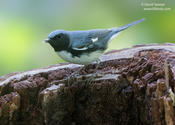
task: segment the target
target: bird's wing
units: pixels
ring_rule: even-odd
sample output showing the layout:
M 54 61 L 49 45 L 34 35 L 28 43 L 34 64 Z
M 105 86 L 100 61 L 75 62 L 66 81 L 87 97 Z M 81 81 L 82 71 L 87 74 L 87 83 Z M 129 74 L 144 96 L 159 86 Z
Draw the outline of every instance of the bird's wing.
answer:
M 87 35 L 72 44 L 72 49 L 77 50 L 83 50 L 94 49 L 92 48 L 98 45 L 98 44 L 100 45 L 101 43 L 99 42 L 103 42 L 108 40 L 109 38 L 108 39 L 110 32 L 111 34 L 112 30 L 105 30 L 99 29 L 101 30 L 92 30 L 87 32 L 89 33 L 85 34 Z

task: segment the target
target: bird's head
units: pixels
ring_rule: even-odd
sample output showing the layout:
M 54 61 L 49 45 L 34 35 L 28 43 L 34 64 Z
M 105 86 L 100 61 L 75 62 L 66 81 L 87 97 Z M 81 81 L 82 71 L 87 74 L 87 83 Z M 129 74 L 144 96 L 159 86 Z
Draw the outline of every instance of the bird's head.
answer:
M 47 43 L 48 43 L 53 47 L 55 51 L 59 51 L 67 49 L 69 45 L 69 37 L 67 33 L 65 32 L 67 31 L 61 30 L 58 30 L 54 31 L 49 34 L 47 39 L 43 41 Z

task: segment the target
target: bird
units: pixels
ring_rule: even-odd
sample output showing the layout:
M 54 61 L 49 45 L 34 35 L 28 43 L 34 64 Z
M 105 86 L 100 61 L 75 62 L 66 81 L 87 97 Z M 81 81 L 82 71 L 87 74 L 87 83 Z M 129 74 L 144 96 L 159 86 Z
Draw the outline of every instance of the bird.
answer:
M 98 29 L 86 30 L 76 31 L 56 30 L 54 31 L 49 34 L 47 39 L 44 40 L 44 42 L 48 43 L 52 46 L 54 50 L 57 54 L 59 56 L 64 60 L 71 63 L 75 64 L 79 64 L 87 66 L 93 62 L 97 62 L 99 64 L 100 61 L 99 58 L 105 51 L 108 47 L 109 42 L 113 40 L 116 36 L 117 37 L 120 32 L 128 28 L 141 22 L 145 20 L 144 18 L 139 20 L 138 20 L 128 24 L 120 27 L 116 27 L 107 29 Z M 98 66 L 97 64 L 97 66 L 96 69 Z

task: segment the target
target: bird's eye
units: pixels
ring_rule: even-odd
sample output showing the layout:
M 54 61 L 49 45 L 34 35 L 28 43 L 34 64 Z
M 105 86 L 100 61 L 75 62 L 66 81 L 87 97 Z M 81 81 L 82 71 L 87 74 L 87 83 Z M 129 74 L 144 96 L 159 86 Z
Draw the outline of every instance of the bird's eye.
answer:
M 58 35 L 57 38 L 61 38 L 61 35 Z

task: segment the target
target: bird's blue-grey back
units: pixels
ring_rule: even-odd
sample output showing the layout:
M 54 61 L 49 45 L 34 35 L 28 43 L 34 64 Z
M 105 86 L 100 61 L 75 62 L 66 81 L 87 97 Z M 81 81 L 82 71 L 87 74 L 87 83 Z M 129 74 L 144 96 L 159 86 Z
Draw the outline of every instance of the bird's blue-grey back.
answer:
M 129 24 L 123 26 L 118 28 L 104 29 L 98 29 L 82 31 L 68 31 L 69 36 L 71 41 L 70 42 L 73 47 L 86 46 L 90 45 L 92 43 L 92 39 L 98 38 L 98 41 L 95 43 L 93 44 L 107 44 L 107 43 L 110 39 L 112 37 L 118 33 L 124 30 L 141 22 L 145 20 L 143 19 L 139 19 L 141 20 L 138 20 Z
M 68 31 L 68 32 L 70 39 L 70 43 L 73 48 L 78 48 L 87 46 L 92 47 L 94 47 L 91 45 L 101 44 L 102 46 L 104 41 L 104 43 L 110 38 L 109 34 L 113 31 L 112 30 L 106 29 L 94 29 L 94 30 L 78 31 Z M 96 43 L 92 40 L 95 39 L 96 39 Z
M 85 40 L 86 39 L 88 35 L 88 31 L 67 31 L 67 32 L 69 36 L 70 41 L 70 45 L 74 46 L 83 45 L 87 44 Z

